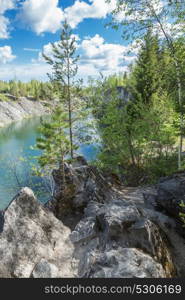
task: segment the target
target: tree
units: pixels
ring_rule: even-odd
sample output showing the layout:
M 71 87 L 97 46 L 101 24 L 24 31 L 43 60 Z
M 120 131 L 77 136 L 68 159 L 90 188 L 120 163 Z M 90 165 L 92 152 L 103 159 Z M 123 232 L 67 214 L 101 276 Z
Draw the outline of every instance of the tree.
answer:
M 72 112 L 73 114 L 72 91 L 72 87 L 74 83 L 74 77 L 76 76 L 78 68 L 77 67 L 77 62 L 79 57 L 75 55 L 76 49 L 76 41 L 74 37 L 72 37 L 72 32 L 69 26 L 65 20 L 59 42 L 52 44 L 52 55 L 53 56 L 49 57 L 43 53 L 43 55 L 47 63 L 51 65 L 53 70 L 53 74 L 49 75 L 51 82 L 56 81 L 60 83 L 61 96 L 61 100 L 68 108 L 68 122 L 69 126 L 70 144 L 70 150 L 71 158 L 75 157 L 74 156 L 73 125 L 73 119 Z
M 183 107 L 181 74 L 182 70 L 181 65 L 176 54 L 177 48 L 176 50 L 175 43 L 176 37 L 184 32 L 185 28 L 184 20 L 185 8 L 185 1 L 168 0 L 170 1 L 156 0 L 118 0 L 113 15 L 112 25 L 116 30 L 121 24 L 123 29 L 123 37 L 128 39 L 133 38 L 138 38 L 142 39 L 147 30 L 152 28 L 153 30 L 157 30 L 166 42 L 175 66 L 176 74 L 177 95 L 176 98 L 179 106 L 180 118 L 180 126 L 179 124 L 180 132 L 179 144 L 178 161 L 178 167 L 180 171 L 182 164 L 182 149 L 183 139 L 184 117 Z M 107 0 L 108 3 L 112 0 Z
M 61 171 L 63 178 L 63 187 L 65 187 L 65 178 L 64 161 L 66 156 L 70 151 L 70 142 L 66 134 L 66 130 L 68 126 L 68 120 L 67 116 L 62 107 L 57 107 L 51 118 L 50 122 L 43 121 L 40 131 L 42 135 L 41 137 L 37 139 L 37 147 L 43 151 L 42 155 L 37 159 L 41 167 L 42 168 L 50 166 L 55 167 L 57 164 Z
M 16 96 L 16 100 L 19 96 L 19 91 L 18 84 L 15 80 L 11 80 L 13 81 L 10 81 L 10 94 L 12 94 L 15 98 Z
M 153 95 L 161 90 L 163 80 L 162 76 L 164 71 L 161 67 L 161 61 L 163 57 L 158 40 L 158 37 L 153 35 L 151 31 L 149 30 L 144 38 L 137 60 L 133 67 L 131 74 L 131 80 L 130 87 L 133 101 L 143 101 L 144 103 L 149 105 L 152 101 Z

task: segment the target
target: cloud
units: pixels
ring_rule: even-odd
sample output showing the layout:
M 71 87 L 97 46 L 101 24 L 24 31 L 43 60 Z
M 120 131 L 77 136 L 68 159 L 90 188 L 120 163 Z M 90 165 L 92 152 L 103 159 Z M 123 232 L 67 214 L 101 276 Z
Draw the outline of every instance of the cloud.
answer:
M 15 7 L 15 0 L 0 0 L 0 14 L 4 14 L 7 10 L 12 9 Z
M 5 47 L 0 47 L 0 62 L 1 64 L 5 64 L 9 62 L 10 62 L 16 58 L 16 56 L 12 54 L 12 50 L 10 46 L 3 46 Z
M 39 52 L 40 50 L 41 49 L 31 48 L 23 48 L 24 51 L 35 52 Z
M 18 64 L 12 64 L 2 65 L 0 69 L 0 80 L 12 80 L 16 78 L 18 80 L 20 80 L 24 82 L 29 81 L 33 79 L 41 80 L 45 81 L 48 80 L 47 73 L 50 72 L 50 66 L 45 64 L 38 64 L 28 63 L 30 64 L 26 64 L 20 65 L 22 64 L 16 65 Z
M 0 39 L 5 39 L 9 38 L 9 25 L 10 23 L 8 19 L 2 15 L 0 15 Z
M 135 59 L 135 56 L 132 52 L 129 56 L 127 53 L 129 49 L 129 46 L 124 46 L 120 44 L 106 43 L 104 39 L 100 35 L 96 34 L 94 37 L 85 39 L 82 42 L 79 48 L 81 51 L 81 67 L 88 66 L 92 71 L 92 66 L 96 73 L 103 72 L 107 75 L 113 73 L 124 71 L 126 66 Z
M 68 22 L 72 28 L 74 28 L 85 19 L 88 18 L 99 18 L 97 19 L 105 18 L 116 6 L 116 0 L 112 0 L 109 4 L 104 0 L 90 0 L 91 4 L 89 4 L 83 1 L 77 0 L 74 4 L 74 5 L 69 7 L 64 10 L 65 16 L 66 17 Z
M 153 16 L 153 9 L 157 15 L 161 13 L 163 9 L 164 5 L 164 1 L 162 0 L 150 0 L 150 5 L 147 6 L 145 1 L 140 1 L 137 6 L 136 11 L 134 8 L 132 12 L 129 12 L 130 8 L 128 10 L 128 6 L 127 4 L 123 2 L 121 6 L 121 10 L 115 15 L 115 20 L 117 20 L 119 22 L 126 20 L 130 22 L 134 21 L 138 21 L 141 22 L 146 20 L 151 16 Z M 132 7 L 132 4 L 129 6 Z
M 61 28 L 61 23 L 64 19 L 64 14 L 61 8 L 58 7 L 59 0 L 27 0 L 26 1 L 22 3 L 22 7 L 20 13 L 19 11 L 18 19 L 20 19 L 23 24 L 38 34 L 38 35 L 47 32 L 55 33 L 57 30 Z
M 23 25 L 37 33 L 38 35 L 47 32 L 56 33 L 61 27 L 61 23 L 66 19 L 72 28 L 76 28 L 77 25 L 87 18 L 104 18 L 114 9 L 116 4 L 116 0 L 111 0 L 111 4 L 107 4 L 105 0 L 89 0 L 90 4 L 80 0 L 76 0 L 72 6 L 70 6 L 63 10 L 59 5 L 59 0 L 27 0 L 21 4 L 22 6 L 18 15 L 18 19 L 21 20 Z
M 104 38 L 98 34 L 94 35 L 96 36 L 91 37 L 87 37 L 82 40 L 79 40 L 77 45 L 78 53 L 80 54 L 79 69 L 79 76 L 84 78 L 88 76 L 97 76 L 101 72 L 106 76 L 113 73 L 123 72 L 128 69 L 128 65 L 136 59 L 136 55 L 138 51 L 138 47 L 134 44 L 126 46 L 120 44 L 116 44 L 110 43 L 105 42 Z M 52 47 L 51 43 L 47 43 L 49 44 L 44 45 L 42 50 L 39 54 L 37 59 L 31 61 L 34 63 L 45 63 L 43 56 L 42 58 L 42 53 L 50 57 L 52 56 Z M 58 41 L 54 43 L 57 47 Z M 127 52 L 130 51 L 130 54 Z
M 98 77 L 100 71 L 106 76 L 114 73 L 123 72 L 128 70 L 128 65 L 134 61 L 136 57 L 139 47 L 137 43 L 133 43 L 127 46 L 121 45 L 122 44 L 107 43 L 101 35 L 97 34 L 92 37 L 86 37 L 82 40 L 77 36 L 75 36 L 77 40 L 78 52 L 80 56 L 78 77 L 84 79 L 84 82 L 87 82 L 88 76 L 94 77 Z M 52 43 L 47 43 L 49 44 L 44 45 L 42 50 L 38 54 L 37 59 L 33 59 L 30 63 L 22 65 L 10 64 L 2 65 L 0 69 L 0 79 L 9 80 L 15 78 L 15 77 L 20 80 L 28 81 L 34 78 L 40 80 L 48 81 L 47 73 L 51 73 L 51 66 L 46 63 L 42 56 L 42 51 L 48 56 L 52 56 Z M 4 52 L 0 49 L 0 61 L 4 63 L 9 62 L 15 58 L 11 51 L 11 47 L 5 46 Z M 40 49 L 24 48 L 25 51 L 37 51 Z M 58 41 L 56 41 L 54 45 L 58 45 Z M 1 50 L 4 54 L 4 56 L 1 56 Z M 5 52 L 9 54 L 5 55 Z M 128 55 L 128 50 L 130 52 Z
M 0 37 L 1 39 L 5 39 L 9 38 L 9 28 L 10 22 L 8 18 L 4 16 L 4 13 L 8 10 L 13 9 L 15 6 L 15 0 L 0 0 Z

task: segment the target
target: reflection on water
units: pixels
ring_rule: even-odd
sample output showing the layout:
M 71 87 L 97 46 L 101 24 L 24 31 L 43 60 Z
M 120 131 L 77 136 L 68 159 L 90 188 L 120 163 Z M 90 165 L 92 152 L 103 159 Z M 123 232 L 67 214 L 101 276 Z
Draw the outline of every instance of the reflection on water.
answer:
M 40 201 L 44 202 L 47 201 L 50 196 L 42 182 L 40 178 L 31 175 L 32 171 L 31 170 L 33 166 L 37 164 L 36 157 L 40 154 L 40 150 L 32 149 L 30 147 L 35 145 L 36 139 L 39 135 L 40 118 L 38 117 L 33 118 L 14 123 L 9 126 L 5 128 L 0 129 L 0 210 L 5 208 L 21 187 L 28 186 L 33 189 Z M 89 160 L 95 159 L 97 152 L 96 147 L 92 145 L 85 145 L 80 147 L 80 153 L 83 154 L 86 159 Z

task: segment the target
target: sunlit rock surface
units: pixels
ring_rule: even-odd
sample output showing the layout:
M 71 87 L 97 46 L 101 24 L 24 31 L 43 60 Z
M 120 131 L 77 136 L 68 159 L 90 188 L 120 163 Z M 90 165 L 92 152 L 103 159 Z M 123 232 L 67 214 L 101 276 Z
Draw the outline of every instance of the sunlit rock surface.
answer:
M 0 102 L 0 127 L 3 127 L 9 124 L 14 121 L 18 121 L 23 119 L 24 118 L 32 116 L 39 116 L 48 113 L 48 109 L 42 102 L 28 99 L 24 97 L 22 97 L 17 100 L 1 101 Z
M 51 201 L 44 207 L 36 201 L 32 191 L 27 188 L 23 189 L 13 200 L 5 212 L 1 214 L 2 233 L 0 235 L 0 277 L 14 277 L 51 278 L 57 277 L 114 278 L 156 278 L 185 276 L 185 247 L 183 235 L 178 234 L 176 220 L 167 215 L 164 211 L 159 211 L 158 202 L 158 190 L 154 187 L 123 188 L 110 183 L 108 179 L 94 167 L 89 166 L 82 158 L 78 157 L 77 162 L 72 165 L 66 165 L 66 189 L 62 190 L 62 175 L 57 169 L 53 172 L 55 183 L 55 200 Z
M 3 269 L 0 263 L 0 277 L 7 277 L 7 275 L 20 278 L 29 277 L 74 277 L 74 273 L 71 267 L 71 259 L 74 247 L 69 238 L 70 230 L 54 217 L 54 215 L 42 207 L 35 198 L 33 192 L 27 188 L 23 188 L 11 203 L 5 212 L 4 217 L 4 221 L 3 232 L 0 236 L 0 261 L 3 265 Z

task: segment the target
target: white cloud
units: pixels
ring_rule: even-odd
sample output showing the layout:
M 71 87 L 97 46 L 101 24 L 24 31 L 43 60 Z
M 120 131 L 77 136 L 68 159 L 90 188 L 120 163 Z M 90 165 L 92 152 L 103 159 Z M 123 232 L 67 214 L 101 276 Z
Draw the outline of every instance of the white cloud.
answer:
M 4 14 L 6 11 L 7 10 L 14 8 L 15 4 L 15 1 L 13 0 L 0 0 L 0 14 Z
M 14 8 L 15 6 L 15 0 L 0 0 L 0 37 L 1 39 L 5 39 L 9 38 L 9 28 L 10 22 L 8 18 L 3 15 L 6 11 Z
M 23 2 L 21 10 L 18 16 L 18 17 L 22 22 L 26 26 L 31 29 L 38 34 L 43 34 L 41 33 L 48 32 L 55 33 L 61 27 L 61 23 L 64 19 L 64 15 L 62 10 L 58 6 L 59 1 L 57 0 L 25 0 L 27 1 Z
M 31 48 L 23 48 L 24 51 L 33 52 L 39 52 L 40 50 L 41 49 Z
M 79 76 L 84 78 L 88 76 L 97 76 L 101 71 L 104 75 L 108 75 L 112 73 L 123 72 L 127 69 L 129 64 L 135 60 L 138 49 L 132 45 L 124 46 L 120 44 L 106 43 L 103 37 L 97 34 L 93 37 L 87 37 L 84 39 L 78 41 L 78 52 L 80 53 L 79 72 Z M 50 43 L 43 46 L 43 50 L 39 54 L 37 59 L 31 61 L 37 63 L 46 63 L 42 56 L 42 52 L 43 53 L 48 56 L 52 56 L 52 47 L 51 43 Z M 59 42 L 54 42 L 56 46 Z M 127 53 L 130 49 L 130 54 Z
M 83 1 L 78 0 L 76 1 L 75 1 L 74 5 L 69 7 L 64 10 L 65 16 L 67 18 L 68 22 L 72 28 L 74 28 L 86 18 L 106 18 L 106 17 L 116 6 L 116 0 L 111 0 L 111 3 L 107 4 L 105 0 L 90 0 L 91 4 L 89 4 Z
M 12 50 L 10 46 L 3 46 L 5 47 L 0 47 L 0 63 L 5 64 L 9 62 L 10 62 L 16 58 L 16 56 L 12 54 Z
M 128 11 L 129 11 L 127 4 L 123 2 L 121 11 L 120 11 L 116 14 L 115 19 L 119 22 L 126 20 L 129 21 L 145 21 L 149 16 L 153 16 L 153 9 L 157 15 L 160 14 L 164 6 L 164 1 L 162 0 L 150 0 L 148 6 L 146 5 L 146 1 L 144 0 L 145 1 L 140 0 L 135 11 L 134 9 L 131 14 L 130 11 L 128 15 Z
M 20 19 L 23 24 L 38 34 L 41 34 L 45 32 L 49 32 L 54 33 L 61 28 L 61 23 L 66 19 L 72 28 L 74 28 L 81 22 L 86 18 L 104 18 L 114 9 L 116 4 L 116 0 L 111 0 L 111 4 L 107 4 L 105 0 L 89 0 L 90 4 L 80 0 L 76 0 L 72 6 L 70 6 L 63 10 L 59 6 L 59 0 L 27 0 L 22 3 L 22 7 L 18 15 L 18 19 Z
M 135 57 L 127 54 L 129 47 L 118 44 L 106 43 L 104 39 L 100 35 L 96 34 L 94 37 L 88 39 L 84 39 L 81 44 L 79 48 L 82 52 L 81 59 L 80 68 L 87 66 L 92 70 L 92 66 L 96 73 L 100 72 L 104 72 L 105 74 L 109 74 L 124 71 L 126 67 Z
M 34 79 L 41 80 L 45 81 L 48 80 L 47 73 L 50 72 L 50 66 L 45 64 L 35 64 L 29 63 L 31 64 L 23 64 L 25 65 L 18 64 L 20 65 L 12 64 L 2 65 L 0 69 L 0 80 L 12 80 L 16 78 L 18 80 L 20 80 L 24 82 Z
M 9 25 L 10 23 L 8 19 L 2 15 L 0 15 L 0 39 L 5 39 L 9 38 Z

